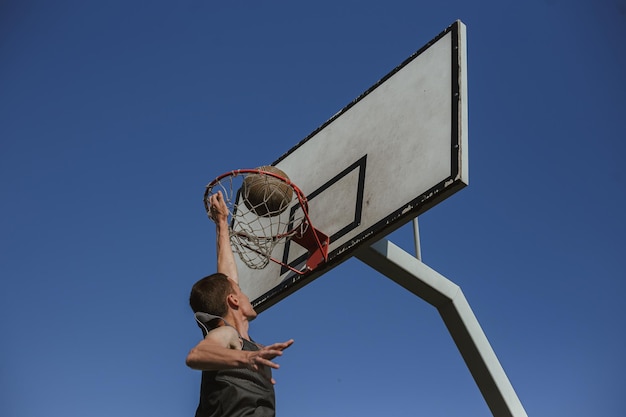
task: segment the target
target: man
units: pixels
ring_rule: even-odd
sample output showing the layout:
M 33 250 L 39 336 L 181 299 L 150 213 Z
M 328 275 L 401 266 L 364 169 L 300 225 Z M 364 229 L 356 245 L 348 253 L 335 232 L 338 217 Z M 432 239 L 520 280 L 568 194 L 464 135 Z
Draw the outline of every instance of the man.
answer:
M 270 417 L 275 415 L 274 380 L 271 375 L 271 370 L 280 367 L 273 360 L 292 344 L 292 340 L 263 347 L 255 343 L 249 336 L 249 322 L 257 316 L 248 298 L 239 288 L 237 270 L 229 239 L 228 222 L 228 209 L 220 192 L 210 196 L 210 217 L 216 222 L 217 248 L 217 273 L 206 277 L 194 284 L 190 297 L 190 305 L 203 332 L 205 338 L 188 353 L 186 364 L 193 369 L 202 370 L 201 395 L 195 417 L 237 417 L 241 416 Z

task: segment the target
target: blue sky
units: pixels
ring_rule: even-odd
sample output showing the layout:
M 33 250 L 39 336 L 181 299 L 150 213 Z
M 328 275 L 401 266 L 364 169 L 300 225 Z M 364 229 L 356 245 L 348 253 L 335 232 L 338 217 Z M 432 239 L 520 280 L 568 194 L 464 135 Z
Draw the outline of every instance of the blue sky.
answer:
M 468 26 L 470 186 L 420 217 L 423 261 L 461 287 L 529 416 L 621 416 L 626 412 L 625 387 L 624 256 L 626 174 L 623 169 L 626 62 L 621 43 L 626 37 L 626 4 L 623 0 L 498 2 L 342 1 L 293 2 L 127 1 L 8 1 L 0 3 L 0 388 L 0 416 L 187 416 L 196 410 L 200 374 L 184 366 L 185 353 L 201 338 L 186 301 L 191 284 L 215 269 L 213 227 L 206 218 L 201 200 L 205 184 L 224 171 L 270 163 L 458 18 Z M 275 375 L 279 416 L 487 416 L 491 414 L 435 309 L 353 258 L 265 312 L 253 323 L 252 334 L 261 344 L 295 338 Z M 411 252 L 411 227 L 394 232 L 388 239 Z

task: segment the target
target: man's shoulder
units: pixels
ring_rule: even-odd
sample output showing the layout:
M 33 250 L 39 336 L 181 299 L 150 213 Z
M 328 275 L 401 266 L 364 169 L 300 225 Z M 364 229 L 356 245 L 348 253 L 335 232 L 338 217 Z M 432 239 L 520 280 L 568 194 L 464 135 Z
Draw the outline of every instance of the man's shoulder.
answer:
M 209 340 L 214 341 L 225 347 L 227 347 L 240 350 L 242 347 L 242 342 L 238 332 L 233 327 L 227 326 L 221 326 L 213 329 L 208 332 L 205 337 L 205 340 Z

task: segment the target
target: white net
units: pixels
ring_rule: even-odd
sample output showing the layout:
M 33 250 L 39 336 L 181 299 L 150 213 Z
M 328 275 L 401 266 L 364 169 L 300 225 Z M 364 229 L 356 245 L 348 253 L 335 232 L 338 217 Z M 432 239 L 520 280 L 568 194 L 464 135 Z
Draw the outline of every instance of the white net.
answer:
M 260 169 L 234 171 L 215 180 L 208 185 L 204 196 L 205 208 L 210 213 L 209 197 L 217 191 L 221 191 L 229 211 L 230 239 L 233 250 L 250 269 L 261 269 L 266 267 L 271 260 L 274 250 L 278 244 L 296 236 L 302 236 L 309 226 L 305 215 L 306 202 L 298 189 L 290 183 Z

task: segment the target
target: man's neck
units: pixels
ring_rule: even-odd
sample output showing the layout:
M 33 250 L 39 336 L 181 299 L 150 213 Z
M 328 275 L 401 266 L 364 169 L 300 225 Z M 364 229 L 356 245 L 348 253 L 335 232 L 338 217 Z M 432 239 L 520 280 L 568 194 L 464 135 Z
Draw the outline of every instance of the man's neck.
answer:
M 239 314 L 235 312 L 229 312 L 224 319 L 234 327 L 237 331 L 241 337 L 247 340 L 250 340 L 248 332 L 249 328 L 249 323 L 248 319 Z

